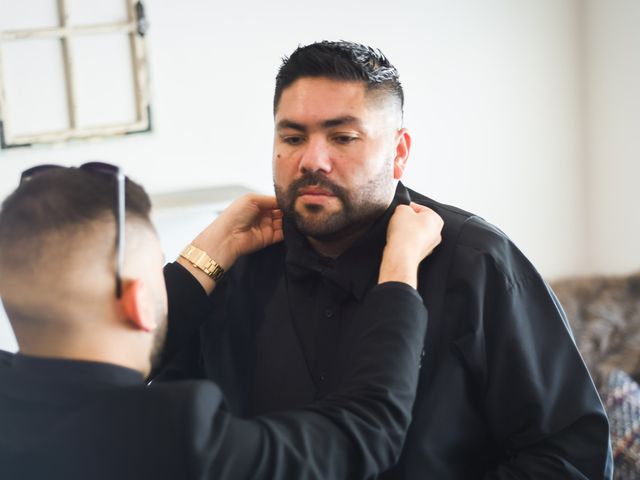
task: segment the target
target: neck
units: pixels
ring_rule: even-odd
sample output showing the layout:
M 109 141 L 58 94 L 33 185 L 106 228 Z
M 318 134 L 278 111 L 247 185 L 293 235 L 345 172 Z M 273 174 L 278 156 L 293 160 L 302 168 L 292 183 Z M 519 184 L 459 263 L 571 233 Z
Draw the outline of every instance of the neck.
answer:
M 320 255 L 334 259 L 338 257 L 345 251 L 359 238 L 360 238 L 369 227 L 369 225 L 367 225 L 352 231 L 347 234 L 335 239 L 319 239 L 312 237 L 307 237 L 307 239 L 314 250 Z
M 368 215 L 364 215 L 360 220 L 352 223 L 341 231 L 333 235 L 319 238 L 310 236 L 306 237 L 313 249 L 320 255 L 334 259 L 338 257 L 354 244 L 372 225 L 382 217 L 391 204 L 393 199 L 391 199 L 386 206 L 377 210 L 372 210 Z

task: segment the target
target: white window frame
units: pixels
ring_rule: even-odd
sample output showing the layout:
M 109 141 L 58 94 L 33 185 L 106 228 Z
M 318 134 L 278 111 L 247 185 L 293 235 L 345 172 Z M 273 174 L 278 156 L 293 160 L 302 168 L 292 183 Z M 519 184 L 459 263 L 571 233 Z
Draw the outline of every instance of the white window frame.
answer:
M 107 137 L 151 131 L 151 120 L 149 84 L 146 49 L 144 37 L 147 27 L 143 4 L 137 0 L 125 0 L 127 9 L 127 21 L 73 26 L 68 24 L 68 0 L 57 0 L 59 23 L 58 27 L 0 31 L 0 148 L 7 148 L 29 146 L 33 144 L 65 142 L 71 140 Z M 42 132 L 34 134 L 12 134 L 3 79 L 2 43 L 35 38 L 57 38 L 61 43 L 68 116 L 68 128 L 56 131 Z M 108 33 L 127 33 L 129 37 L 134 84 L 135 120 L 127 123 L 89 127 L 80 127 L 77 123 L 77 113 L 75 89 L 73 56 L 71 52 L 70 40 L 76 36 L 102 34 Z

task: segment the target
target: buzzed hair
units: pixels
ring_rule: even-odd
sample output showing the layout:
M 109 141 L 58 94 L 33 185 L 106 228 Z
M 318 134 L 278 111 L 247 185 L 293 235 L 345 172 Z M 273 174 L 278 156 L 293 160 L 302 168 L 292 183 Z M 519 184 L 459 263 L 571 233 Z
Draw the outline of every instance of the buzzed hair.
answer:
M 26 262 L 24 245 L 37 245 L 39 240 L 56 233 L 82 227 L 103 218 L 114 218 L 117 183 L 115 176 L 73 167 L 57 167 L 34 175 L 29 181 L 24 182 L 4 200 L 0 212 L 0 275 L 4 269 L 16 268 L 22 262 Z M 149 197 L 141 186 L 127 179 L 125 184 L 126 212 L 127 220 L 135 219 L 151 225 L 149 215 L 151 207 Z
M 276 77 L 276 82 L 273 106 L 275 116 L 283 91 L 301 77 L 324 77 L 335 80 L 344 81 L 357 81 L 364 82 L 368 91 L 377 91 L 388 95 L 396 99 L 399 105 L 401 116 L 404 103 L 404 95 L 397 70 L 380 50 L 354 42 L 342 41 L 335 42 L 323 41 L 304 46 L 298 47 L 289 57 L 285 57 Z

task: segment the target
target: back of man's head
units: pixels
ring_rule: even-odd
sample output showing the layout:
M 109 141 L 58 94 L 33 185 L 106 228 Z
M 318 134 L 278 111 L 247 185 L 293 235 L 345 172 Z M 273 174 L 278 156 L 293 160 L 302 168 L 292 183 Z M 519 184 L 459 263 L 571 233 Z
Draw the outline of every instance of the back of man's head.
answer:
M 392 65 L 381 51 L 365 45 L 346 41 L 323 41 L 304 46 L 298 47 L 289 57 L 285 57 L 276 77 L 276 84 L 274 98 L 274 115 L 277 110 L 280 99 L 284 90 L 298 79 L 305 77 L 324 77 L 334 80 L 363 82 L 369 92 L 384 94 L 395 100 L 401 114 L 404 102 L 404 95 L 397 69 Z
M 115 297 L 117 180 L 116 176 L 81 168 L 56 167 L 38 173 L 22 183 L 3 203 L 0 212 L 0 295 L 22 351 L 25 345 L 38 347 L 43 341 L 52 341 L 81 335 L 84 330 L 99 330 L 102 319 L 115 315 L 118 308 Z M 125 180 L 127 251 L 124 274 L 134 272 L 147 253 L 144 248 L 155 235 L 149 218 L 150 206 L 149 198 L 142 188 L 130 180 Z

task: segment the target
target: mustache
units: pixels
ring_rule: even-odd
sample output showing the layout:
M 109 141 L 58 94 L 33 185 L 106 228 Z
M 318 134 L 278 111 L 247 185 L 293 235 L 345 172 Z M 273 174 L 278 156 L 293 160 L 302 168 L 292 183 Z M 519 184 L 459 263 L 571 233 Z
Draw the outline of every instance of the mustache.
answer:
M 342 200 L 347 199 L 347 190 L 327 179 L 325 175 L 315 172 L 308 172 L 291 183 L 288 188 L 288 192 L 290 196 L 295 196 L 298 194 L 299 190 L 305 187 L 316 186 L 325 189 L 338 198 Z

